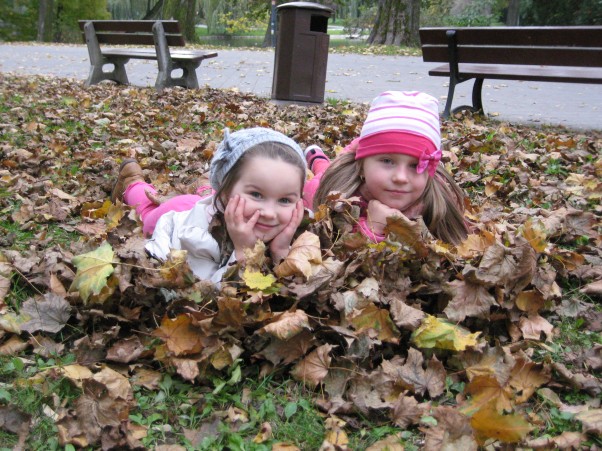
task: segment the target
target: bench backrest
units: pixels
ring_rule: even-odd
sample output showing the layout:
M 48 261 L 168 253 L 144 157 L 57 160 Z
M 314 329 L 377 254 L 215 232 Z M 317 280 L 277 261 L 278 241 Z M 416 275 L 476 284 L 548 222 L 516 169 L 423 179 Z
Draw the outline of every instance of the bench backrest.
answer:
M 455 41 L 458 63 L 537 65 L 593 67 L 602 67 L 602 26 L 565 26 L 561 27 L 469 27 L 453 28 L 449 27 L 423 28 L 419 30 L 424 62 L 450 62 L 450 42 Z M 446 33 L 452 29 L 456 33 Z
M 79 25 L 85 43 L 86 39 L 84 28 L 87 22 L 91 22 L 93 26 L 98 44 L 121 45 L 155 45 L 152 27 L 156 20 L 80 20 Z M 161 20 L 167 41 L 168 46 L 185 46 L 186 42 L 180 30 L 179 23 L 177 20 Z

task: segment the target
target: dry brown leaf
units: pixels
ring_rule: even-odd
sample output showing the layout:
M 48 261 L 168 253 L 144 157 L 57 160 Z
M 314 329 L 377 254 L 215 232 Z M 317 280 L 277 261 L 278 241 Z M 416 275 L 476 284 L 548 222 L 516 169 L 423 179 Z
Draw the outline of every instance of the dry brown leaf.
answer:
M 303 232 L 292 244 L 288 256 L 273 270 L 278 277 L 284 277 L 296 275 L 300 276 L 304 276 L 306 280 L 310 278 L 314 272 L 318 272 L 322 260 L 319 236 L 310 232 Z

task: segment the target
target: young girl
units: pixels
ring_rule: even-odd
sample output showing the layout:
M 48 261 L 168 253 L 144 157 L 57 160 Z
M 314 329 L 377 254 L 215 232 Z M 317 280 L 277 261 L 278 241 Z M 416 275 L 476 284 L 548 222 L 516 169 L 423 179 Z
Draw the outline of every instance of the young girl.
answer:
M 316 208 L 325 201 L 330 192 L 339 192 L 345 197 L 360 196 L 361 216 L 356 228 L 376 243 L 383 240 L 387 217 L 403 215 L 410 219 L 421 216 L 432 234 L 443 241 L 458 244 L 467 236 L 467 227 L 463 215 L 463 193 L 441 164 L 440 133 L 438 101 L 430 95 L 419 92 L 407 92 L 387 91 L 376 97 L 372 103 L 359 138 L 354 140 L 332 163 L 318 146 L 309 146 L 305 152 L 307 162 L 315 177 L 306 184 L 303 198 L 307 205 Z
M 253 248 L 257 240 L 267 243 L 274 265 L 287 256 L 292 238 L 303 217 L 302 191 L 305 179 L 305 161 L 302 150 L 294 141 L 280 133 L 266 128 L 252 128 L 229 133 L 228 129 L 211 162 L 210 169 L 210 182 L 214 193 L 206 197 L 195 195 L 179 195 L 159 204 L 155 201 L 157 192 L 153 186 L 145 182 L 141 168 L 135 160 L 123 161 L 111 198 L 114 202 L 118 199 L 129 205 L 134 206 L 143 223 L 144 234 L 151 235 L 145 248 L 155 257 L 165 260 L 171 249 L 188 250 L 187 261 L 197 277 L 218 283 L 229 265 L 244 258 L 244 249 Z

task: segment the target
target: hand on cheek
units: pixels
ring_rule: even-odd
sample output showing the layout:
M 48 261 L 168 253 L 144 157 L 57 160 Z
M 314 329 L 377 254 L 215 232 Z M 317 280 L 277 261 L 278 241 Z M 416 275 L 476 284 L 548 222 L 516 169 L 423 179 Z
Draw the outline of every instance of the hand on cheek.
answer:
M 260 211 L 256 210 L 248 220 L 245 220 L 244 216 L 245 200 L 238 195 L 236 195 L 229 200 L 224 213 L 224 216 L 228 233 L 233 243 L 237 260 L 244 260 L 244 248 L 254 248 L 256 240 L 253 230 L 260 216 Z
M 390 207 L 377 200 L 370 200 L 368 204 L 367 215 L 367 220 L 370 227 L 375 233 L 383 235 L 386 225 L 386 218 L 391 217 L 400 216 L 403 214 L 398 210 Z
M 288 254 L 291 242 L 293 237 L 303 218 L 304 212 L 303 201 L 299 200 L 296 204 L 293 213 L 289 222 L 283 230 L 275 237 L 270 242 L 269 247 L 273 262 L 277 263 L 284 259 Z

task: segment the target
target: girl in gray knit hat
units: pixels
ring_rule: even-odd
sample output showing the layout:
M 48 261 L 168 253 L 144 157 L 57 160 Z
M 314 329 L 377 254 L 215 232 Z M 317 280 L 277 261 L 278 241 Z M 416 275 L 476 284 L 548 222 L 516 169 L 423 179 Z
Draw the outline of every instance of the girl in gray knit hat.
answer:
M 253 248 L 258 239 L 267 244 L 273 262 L 277 263 L 288 255 L 291 241 L 303 217 L 302 193 L 306 166 L 302 150 L 293 140 L 278 132 L 265 128 L 250 128 L 231 133 L 226 128 L 224 137 L 213 157 L 210 168 L 211 195 L 204 197 L 197 195 L 178 195 L 158 205 L 155 201 L 157 192 L 153 186 L 144 180 L 141 168 L 135 160 L 126 160 L 122 163 L 112 195 L 113 202 L 120 200 L 128 205 L 134 206 L 143 223 L 143 233 L 151 236 L 145 247 L 155 257 L 166 260 L 171 249 L 186 250 L 188 263 L 197 277 L 218 283 L 229 265 L 244 258 L 244 249 Z

